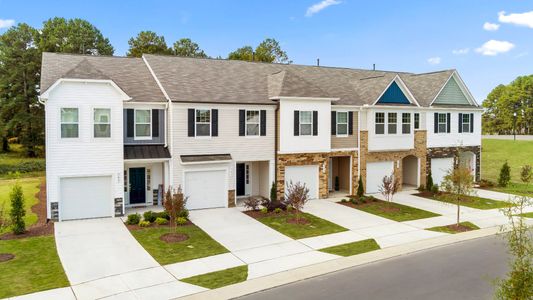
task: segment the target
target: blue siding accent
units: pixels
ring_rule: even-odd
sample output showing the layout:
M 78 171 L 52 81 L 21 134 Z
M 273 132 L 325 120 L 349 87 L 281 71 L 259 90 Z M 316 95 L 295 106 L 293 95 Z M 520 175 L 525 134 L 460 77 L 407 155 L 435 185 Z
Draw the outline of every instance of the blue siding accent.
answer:
M 393 82 L 385 92 L 380 98 L 377 103 L 385 103 L 404 104 L 410 104 L 410 102 L 401 90 L 397 83 Z

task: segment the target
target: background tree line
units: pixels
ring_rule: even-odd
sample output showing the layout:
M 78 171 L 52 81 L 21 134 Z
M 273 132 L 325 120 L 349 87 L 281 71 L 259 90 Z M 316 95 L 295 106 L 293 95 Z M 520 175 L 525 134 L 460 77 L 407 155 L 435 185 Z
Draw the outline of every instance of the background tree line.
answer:
M 1 151 L 5 152 L 9 151 L 9 138 L 15 138 L 23 145 L 26 155 L 30 157 L 38 156 L 42 152 L 44 143 L 44 106 L 37 100 L 40 92 L 40 77 L 42 52 L 48 52 L 69 53 L 91 55 L 114 55 L 114 49 L 108 38 L 104 37 L 100 30 L 86 20 L 55 17 L 43 22 L 42 28 L 36 29 L 24 23 L 20 23 L 10 28 L 0 36 L 0 127 Z M 171 47 L 166 44 L 165 38 L 152 31 L 142 31 L 128 41 L 129 47 L 126 55 L 132 57 L 140 57 L 143 53 L 171 55 L 205 58 L 209 57 L 200 47 L 197 43 L 188 38 L 183 38 L 173 43 Z M 267 38 L 254 48 L 247 46 L 239 48 L 228 54 L 227 59 L 267 62 L 290 63 L 287 55 L 276 40 Z
M 533 75 L 518 77 L 508 85 L 499 85 L 492 90 L 482 105 L 486 110 L 483 115 L 483 134 L 513 134 L 514 118 L 514 114 L 516 111 L 516 130 L 517 134 L 533 134 Z

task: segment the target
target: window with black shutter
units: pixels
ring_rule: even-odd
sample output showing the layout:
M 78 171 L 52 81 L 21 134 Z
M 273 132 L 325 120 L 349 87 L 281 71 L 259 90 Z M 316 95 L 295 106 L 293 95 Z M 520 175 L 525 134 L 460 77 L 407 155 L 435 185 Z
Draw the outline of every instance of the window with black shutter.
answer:
M 266 126 L 267 122 L 266 115 L 266 110 L 261 110 L 260 113 L 260 135 L 262 136 L 266 136 Z

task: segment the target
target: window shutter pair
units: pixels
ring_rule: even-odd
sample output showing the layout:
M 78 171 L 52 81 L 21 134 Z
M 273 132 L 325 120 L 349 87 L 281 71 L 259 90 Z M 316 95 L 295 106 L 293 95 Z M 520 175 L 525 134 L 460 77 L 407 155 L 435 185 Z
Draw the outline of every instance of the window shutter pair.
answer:
M 469 122 L 470 120 L 470 127 L 468 132 L 473 133 L 474 131 L 474 114 L 472 113 L 470 113 Z M 463 114 L 461 113 L 458 114 L 459 121 L 458 123 L 459 127 L 458 132 L 461 133 L 463 132 L 463 123 L 462 118 L 463 120 Z
M 241 109 L 240 111 L 239 109 L 239 136 L 245 136 L 246 126 L 246 110 Z M 266 110 L 260 110 L 260 135 L 262 136 L 266 136 Z
M 452 114 L 448 113 L 446 115 L 446 126 L 447 124 L 446 132 L 449 133 L 451 132 L 451 115 Z M 438 123 L 439 113 L 434 113 L 434 133 L 439 133 Z
M 188 136 L 190 137 L 194 137 L 195 135 L 195 109 L 188 109 Z M 211 109 L 211 136 L 218 136 L 218 109 Z
M 312 114 L 312 123 L 313 121 L 312 128 L 312 135 L 317 137 L 318 133 L 318 111 L 313 111 Z M 299 136 L 300 134 L 299 130 L 300 124 L 299 115 L 300 111 L 295 110 L 294 113 L 294 136 Z
M 135 116 L 134 109 L 126 109 L 126 136 L 132 138 L 130 137 L 134 137 Z M 153 109 L 152 112 L 151 120 L 152 126 L 152 137 L 155 138 L 159 137 L 159 118 L 160 110 L 156 109 Z
M 337 123 L 336 116 L 337 112 L 336 111 L 332 111 L 331 114 L 331 133 L 332 135 L 336 135 Z M 353 135 L 353 112 L 351 111 L 349 112 L 348 113 L 348 133 L 349 135 Z

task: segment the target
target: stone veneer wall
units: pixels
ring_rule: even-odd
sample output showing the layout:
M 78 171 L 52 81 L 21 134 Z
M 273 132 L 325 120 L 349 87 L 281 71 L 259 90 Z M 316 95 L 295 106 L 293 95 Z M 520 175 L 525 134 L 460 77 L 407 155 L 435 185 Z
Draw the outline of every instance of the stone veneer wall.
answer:
M 360 131 L 361 140 L 360 144 L 361 156 L 360 162 L 361 166 L 361 173 L 363 184 L 366 193 L 366 178 L 367 162 L 394 161 L 394 176 L 399 179 L 401 185 L 403 181 L 402 170 L 402 159 L 407 156 L 412 155 L 418 158 L 420 163 L 419 164 L 420 168 L 419 172 L 420 184 L 425 184 L 426 178 L 427 140 L 427 132 L 424 130 L 415 130 L 414 139 L 414 149 L 398 151 L 391 151 L 369 152 L 368 149 L 368 131 Z
M 235 201 L 235 190 L 228 190 L 228 207 L 234 207 L 236 206 Z
M 475 181 L 480 181 L 480 170 L 481 146 L 460 146 L 458 147 L 435 147 L 427 149 L 427 155 L 426 166 L 427 170 L 431 170 L 431 158 L 447 158 L 454 157 L 454 165 L 458 165 L 457 154 L 459 152 L 471 152 L 475 154 L 476 160 Z

